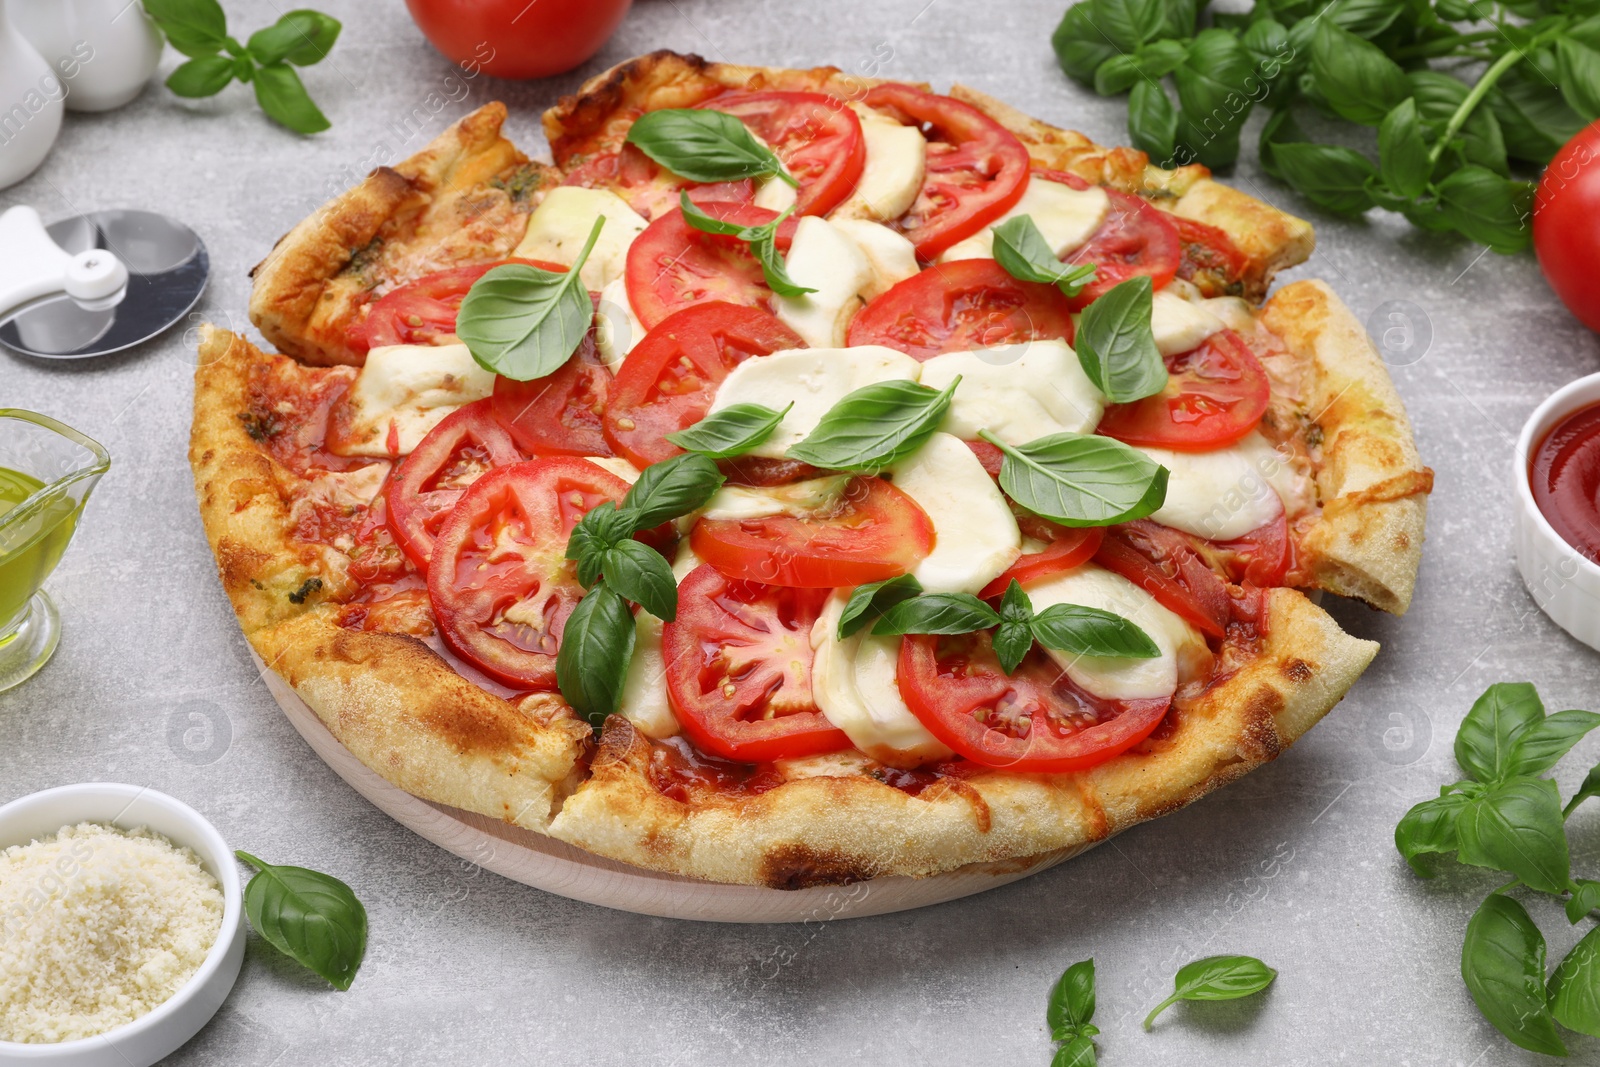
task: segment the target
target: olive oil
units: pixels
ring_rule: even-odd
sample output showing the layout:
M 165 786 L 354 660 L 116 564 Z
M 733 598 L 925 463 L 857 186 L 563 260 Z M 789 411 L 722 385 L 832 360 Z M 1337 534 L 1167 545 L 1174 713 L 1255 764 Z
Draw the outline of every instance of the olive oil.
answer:
M 0 645 L 10 638 L 13 625 L 18 622 L 29 600 L 54 570 L 72 537 L 81 505 L 64 495 L 53 495 L 35 502 L 23 512 L 17 512 L 26 500 L 45 485 L 41 480 L 16 470 L 0 467 Z

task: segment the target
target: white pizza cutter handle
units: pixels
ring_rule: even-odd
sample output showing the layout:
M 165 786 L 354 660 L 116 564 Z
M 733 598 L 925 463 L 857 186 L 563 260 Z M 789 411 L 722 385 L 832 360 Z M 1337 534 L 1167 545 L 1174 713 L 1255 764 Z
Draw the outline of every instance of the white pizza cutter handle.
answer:
M 21 306 L 37 299 L 64 292 L 84 310 L 103 310 L 117 305 L 126 293 L 129 274 L 126 265 L 107 249 L 92 249 L 75 254 L 67 253 L 49 236 L 38 213 L 29 206 L 14 206 L 0 215 L 0 320 Z

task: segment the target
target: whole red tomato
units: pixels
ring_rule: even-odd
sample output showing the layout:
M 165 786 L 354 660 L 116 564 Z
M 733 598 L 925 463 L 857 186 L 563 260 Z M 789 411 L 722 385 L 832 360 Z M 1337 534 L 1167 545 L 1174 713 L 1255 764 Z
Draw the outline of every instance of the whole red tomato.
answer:
M 1600 331 L 1600 131 L 1599 121 L 1576 134 L 1552 159 L 1537 187 L 1533 221 L 1534 247 L 1547 282 L 1574 315 L 1593 330 Z
M 630 7 L 630 0 L 413 0 L 406 0 L 407 7 L 424 35 L 444 55 L 472 73 L 482 71 L 497 77 L 516 79 L 544 77 L 569 71 L 595 54 L 615 30 Z

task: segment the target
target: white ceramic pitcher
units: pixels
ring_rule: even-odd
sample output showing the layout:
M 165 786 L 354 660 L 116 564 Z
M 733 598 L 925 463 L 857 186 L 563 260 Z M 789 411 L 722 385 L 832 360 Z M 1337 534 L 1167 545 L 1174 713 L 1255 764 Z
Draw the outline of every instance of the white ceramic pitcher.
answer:
M 52 65 L 67 88 L 66 108 L 79 111 L 104 111 L 124 105 L 139 95 L 158 67 L 164 43 L 160 33 L 137 0 L 3 0 L 17 28 Z
M 26 177 L 44 160 L 58 136 L 64 109 L 65 84 L 50 65 L 7 18 L 7 6 L 0 1 L 0 189 L 12 185 Z

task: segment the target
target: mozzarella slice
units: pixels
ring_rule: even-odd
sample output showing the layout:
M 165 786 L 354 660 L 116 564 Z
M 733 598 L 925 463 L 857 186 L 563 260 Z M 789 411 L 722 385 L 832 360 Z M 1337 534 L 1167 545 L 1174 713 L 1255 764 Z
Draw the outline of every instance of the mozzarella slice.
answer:
M 854 241 L 824 219 L 814 216 L 801 218 L 785 262 L 788 274 L 798 284 L 816 291 L 794 297 L 774 297 L 776 316 L 815 348 L 843 346 L 849 320 L 862 305 L 862 293 L 872 285 L 875 277 L 870 261 Z
M 873 272 L 872 282 L 860 295 L 870 301 L 899 282 L 916 275 L 919 270 L 914 245 L 903 235 L 882 224 L 862 219 L 838 219 L 830 221 L 835 228 L 853 240 L 866 257 Z
M 514 257 L 542 260 L 570 266 L 580 253 L 597 217 L 604 217 L 606 222 L 580 273 L 586 288 L 599 291 L 623 276 L 629 246 L 648 224 L 618 196 L 610 191 L 572 186 L 559 186 L 550 190 L 530 217 L 525 235 L 513 253 Z
M 752 200 L 754 206 L 781 213 L 797 204 L 797 191 L 795 187 L 777 177 L 769 177 L 761 181 Z
M 853 193 L 830 214 L 837 218 L 858 218 L 887 221 L 900 217 L 912 206 L 921 190 L 925 177 L 926 139 L 917 127 L 905 125 L 864 105 L 850 104 L 860 118 L 866 153 L 862 174 Z
M 812 629 L 811 642 L 815 654 L 812 671 L 812 694 L 827 720 L 845 733 L 858 749 L 881 762 L 897 766 L 908 766 L 949 757 L 953 753 L 933 736 L 908 709 L 897 687 L 897 670 L 901 638 L 872 636 L 864 631 L 842 641 L 837 638 L 839 622 L 850 590 L 835 590 Z
M 847 474 L 802 480 L 789 485 L 767 488 L 724 486 L 709 501 L 700 517 L 715 520 L 751 520 L 776 515 L 789 515 L 802 518 L 833 509 L 851 478 Z
M 1284 477 L 1285 460 L 1255 431 L 1242 441 L 1226 449 L 1197 453 L 1176 452 L 1153 448 L 1139 449 L 1170 471 L 1165 504 L 1150 516 L 1154 521 L 1209 540 L 1230 541 L 1276 518 L 1285 508 L 1272 479 Z
M 677 734 L 680 728 L 668 696 L 665 677 L 666 668 L 662 651 L 662 621 L 642 610 L 635 614 L 636 646 L 624 683 L 619 710 L 641 732 L 652 738 L 665 738 Z M 702 563 L 684 540 L 673 565 L 674 577 L 680 585 L 687 575 Z M 591 462 L 601 462 L 594 457 L 589 457 Z
M 637 480 L 640 474 L 640 470 L 627 460 L 621 457 L 593 456 L 585 456 L 586 460 L 593 464 L 631 484 Z
M 596 342 L 597 350 L 609 369 L 614 373 L 619 369 L 626 356 L 648 332 L 634 312 L 628 297 L 625 278 L 619 276 L 602 289 L 596 311 Z
M 1103 189 L 1095 186 L 1080 191 L 1058 181 L 1030 180 L 1027 189 L 1016 205 L 997 221 L 998 225 L 1022 215 L 1029 215 L 1057 257 L 1064 257 L 1087 242 L 1103 223 L 1109 208 L 1109 198 Z M 937 258 L 939 262 L 992 257 L 993 227 L 987 227 L 978 233 L 952 246 Z
M 893 485 L 911 497 L 927 514 L 937 533 L 933 550 L 912 572 L 926 592 L 977 592 L 1009 567 L 1020 553 L 1021 536 L 1014 517 L 1002 493 L 964 441 L 947 433 L 935 433 L 920 449 L 890 469 Z
M 1057 604 L 1075 604 L 1117 613 L 1139 625 L 1160 648 L 1160 656 L 1149 659 L 1079 656 L 1057 650 L 1045 649 L 1077 685 L 1099 697 L 1124 700 L 1159 698 L 1172 695 L 1180 682 L 1208 671 L 1211 654 L 1200 633 L 1135 583 L 1093 564 L 1086 564 L 1031 585 L 1027 591 L 1037 613 Z
M 1090 433 L 1100 420 L 1106 400 L 1089 379 L 1072 349 L 1064 341 L 1049 339 L 942 354 L 923 363 L 920 383 L 942 391 L 959 375 L 961 380 L 941 429 L 963 439 L 977 439 L 979 430 L 986 429 L 1008 444 L 1020 444 L 1058 432 Z
M 407 456 L 440 421 L 464 404 L 490 396 L 496 375 L 476 364 L 465 344 L 445 345 L 401 345 L 372 348 L 349 393 L 351 415 L 346 429 L 329 446 L 339 455 L 388 457 Z
M 1162 356 L 1170 356 L 1192 351 L 1212 335 L 1224 329 L 1224 322 L 1202 303 L 1192 302 L 1164 290 L 1153 293 L 1152 308 L 1152 328 L 1156 345 Z
M 819 348 L 784 350 L 765 356 L 752 357 L 737 365 L 721 384 L 710 410 L 715 411 L 739 403 L 755 403 L 780 408 L 791 401 L 795 404 L 769 438 L 752 451 L 752 455 L 779 458 L 814 429 L 826 412 L 848 393 L 872 383 L 895 379 L 916 380 L 921 365 L 911 357 L 883 346 L 860 346 L 852 348 Z

